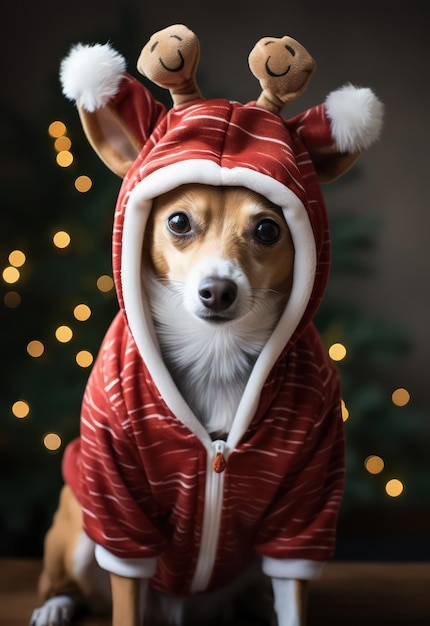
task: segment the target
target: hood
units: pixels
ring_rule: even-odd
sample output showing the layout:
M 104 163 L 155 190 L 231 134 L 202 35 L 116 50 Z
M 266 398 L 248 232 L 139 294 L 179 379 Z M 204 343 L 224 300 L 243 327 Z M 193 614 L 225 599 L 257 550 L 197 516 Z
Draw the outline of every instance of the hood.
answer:
M 289 300 L 277 326 L 257 359 L 230 432 L 228 443 L 231 448 L 239 441 L 256 411 L 261 391 L 278 359 L 290 349 L 311 322 L 323 294 L 329 271 L 330 247 L 325 207 L 314 166 L 295 126 L 252 103 L 246 105 L 218 99 L 193 103 L 167 113 L 155 128 L 152 137 L 126 176 L 119 197 L 116 209 L 113 244 L 114 276 L 120 304 L 124 311 L 137 348 L 167 405 L 202 439 L 206 436 L 199 428 L 173 382 L 162 360 L 154 330 L 150 310 L 142 286 L 142 247 L 148 218 L 154 197 L 186 183 L 201 183 L 218 186 L 242 186 L 262 194 L 281 208 L 291 233 L 295 250 L 293 283 Z
M 180 98 L 168 112 L 142 84 L 126 73 L 124 60 L 110 46 L 76 46 L 62 65 L 63 90 L 69 98 L 76 100 L 84 129 L 92 145 L 112 170 L 124 177 L 116 206 L 113 235 L 113 271 L 120 307 L 124 312 L 136 346 L 152 378 L 169 407 L 196 430 L 195 419 L 176 388 L 162 360 L 142 284 L 142 244 L 154 197 L 187 183 L 200 183 L 217 186 L 242 186 L 263 195 L 282 209 L 294 243 L 295 256 L 292 292 L 279 322 L 257 360 L 238 412 L 230 439 L 236 439 L 254 413 L 262 387 L 280 356 L 290 349 L 310 324 L 323 295 L 329 272 L 330 246 L 326 210 L 319 181 L 331 180 L 345 171 L 358 156 L 360 151 L 376 139 L 380 130 L 382 111 L 380 103 L 370 90 L 348 86 L 331 94 L 325 102 L 291 119 L 284 119 L 274 105 L 273 82 L 264 82 L 264 98 L 245 104 L 222 99 L 203 99 L 193 84 L 188 99 L 180 88 Z M 194 46 L 192 42 L 186 52 L 175 49 L 170 65 L 180 60 L 181 68 Z M 295 90 L 303 91 L 302 72 L 295 75 Z M 170 89 L 174 102 L 178 88 L 176 84 Z M 159 39 L 150 46 L 151 53 L 159 43 Z M 310 66 L 307 56 L 302 67 Z M 270 76 L 280 76 L 270 69 Z M 283 83 L 282 99 L 287 88 Z
M 281 207 L 293 240 L 295 251 L 294 275 L 291 295 L 272 341 L 271 354 L 274 363 L 286 346 L 293 344 L 313 318 L 325 288 L 329 269 L 329 241 L 326 211 L 315 170 L 303 143 L 294 127 L 279 117 L 251 103 L 245 105 L 221 99 L 199 101 L 168 112 L 155 128 L 148 147 L 142 151 L 125 178 L 120 192 L 116 209 L 113 243 L 114 275 L 120 306 L 125 310 L 130 329 L 142 354 L 143 334 L 147 334 L 147 308 L 141 286 L 141 265 L 143 240 L 153 198 L 186 183 L 202 183 L 217 186 L 242 186 L 266 196 L 273 203 Z

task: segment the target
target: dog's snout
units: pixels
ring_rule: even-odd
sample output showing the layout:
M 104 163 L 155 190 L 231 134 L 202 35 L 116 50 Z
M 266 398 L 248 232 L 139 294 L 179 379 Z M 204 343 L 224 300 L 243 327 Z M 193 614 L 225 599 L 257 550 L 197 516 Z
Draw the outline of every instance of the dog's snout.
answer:
M 200 300 L 205 307 L 214 311 L 217 312 L 223 311 L 229 308 L 235 300 L 237 295 L 237 286 L 235 282 L 227 278 L 213 277 L 209 277 L 201 280 L 198 291 Z

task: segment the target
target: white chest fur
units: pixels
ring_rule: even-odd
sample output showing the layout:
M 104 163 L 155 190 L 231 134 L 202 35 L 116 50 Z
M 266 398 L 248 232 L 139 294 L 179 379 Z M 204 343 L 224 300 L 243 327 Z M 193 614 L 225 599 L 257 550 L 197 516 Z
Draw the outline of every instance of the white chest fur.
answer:
M 229 432 L 235 414 L 254 364 L 278 320 L 279 314 L 279 296 L 259 290 L 253 294 L 254 303 L 249 312 L 239 319 L 227 322 L 209 322 L 198 319 L 183 307 L 183 295 L 184 287 L 180 284 L 173 285 L 151 280 L 147 290 L 156 332 L 164 360 L 179 390 L 190 407 L 209 433 L 218 436 Z

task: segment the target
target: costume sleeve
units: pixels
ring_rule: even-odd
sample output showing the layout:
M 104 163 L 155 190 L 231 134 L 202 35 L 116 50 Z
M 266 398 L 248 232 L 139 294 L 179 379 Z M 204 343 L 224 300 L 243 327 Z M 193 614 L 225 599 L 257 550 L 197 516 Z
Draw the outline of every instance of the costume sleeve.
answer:
M 112 360 L 117 359 L 116 351 L 109 348 L 109 343 L 114 341 L 112 329 L 105 340 L 88 382 L 83 401 L 81 421 L 80 455 L 81 459 L 80 499 L 83 509 L 85 531 L 99 547 L 96 554 L 102 566 L 121 575 L 131 574 L 131 567 L 143 574 L 154 569 L 154 561 L 163 549 L 166 539 L 157 527 L 157 512 L 155 503 L 151 497 L 148 481 L 132 434 L 127 426 L 130 421 L 122 395 L 122 377 L 114 375 L 117 368 L 112 366 Z
M 275 578 L 288 578 L 311 579 L 316 578 L 320 575 L 324 562 L 331 557 L 334 551 L 337 520 L 344 482 L 344 432 L 341 413 L 338 377 L 333 370 L 327 385 L 331 389 L 328 400 L 323 402 L 322 411 L 315 415 L 314 425 L 309 429 L 301 460 L 297 464 L 294 474 L 285 478 L 280 487 L 273 505 L 268 512 L 257 538 L 256 549 L 263 557 L 263 569 L 266 574 Z

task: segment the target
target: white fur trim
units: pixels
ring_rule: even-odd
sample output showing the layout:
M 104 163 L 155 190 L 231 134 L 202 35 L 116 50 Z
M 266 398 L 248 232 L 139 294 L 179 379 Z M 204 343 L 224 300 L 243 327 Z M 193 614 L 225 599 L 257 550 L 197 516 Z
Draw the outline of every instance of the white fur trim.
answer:
M 101 545 L 96 545 L 95 552 L 96 561 L 102 569 L 120 576 L 134 578 L 150 578 L 155 574 L 157 566 L 157 557 L 149 558 L 121 559 L 108 551 Z
M 380 100 L 376 96 L 370 88 L 359 88 L 349 84 L 327 95 L 325 103 L 327 114 L 331 121 L 331 129 L 336 145 L 340 152 L 355 153 L 367 148 L 379 138 L 382 127 L 384 107 Z
M 125 59 L 108 44 L 101 44 L 89 45 L 77 44 L 71 48 L 67 57 L 63 59 L 60 68 L 60 78 L 64 95 L 71 100 L 76 101 L 78 105 L 90 112 L 103 106 L 117 94 L 121 80 L 125 72 L 126 66 Z
M 263 573 L 272 578 L 310 580 L 314 580 L 319 578 L 326 563 L 324 562 L 302 559 L 279 559 L 268 557 L 263 557 L 262 564 Z
M 209 451 L 213 443 L 208 434 L 177 389 L 161 357 L 148 305 L 142 289 L 140 258 L 144 233 L 153 198 L 182 184 L 193 182 L 215 185 L 242 186 L 262 194 L 282 208 L 293 239 L 295 255 L 293 287 L 285 310 L 279 322 L 259 356 L 244 392 L 230 431 L 227 442 L 230 449 L 235 448 L 249 425 L 258 405 L 261 390 L 275 362 L 294 332 L 306 309 L 313 289 L 316 266 L 316 251 L 312 228 L 305 207 L 299 199 L 289 188 L 265 174 L 241 167 L 223 168 L 209 160 L 180 161 L 155 171 L 136 185 L 129 197 L 125 215 L 122 245 L 122 286 L 125 310 L 135 343 L 167 405 L 204 444 Z

